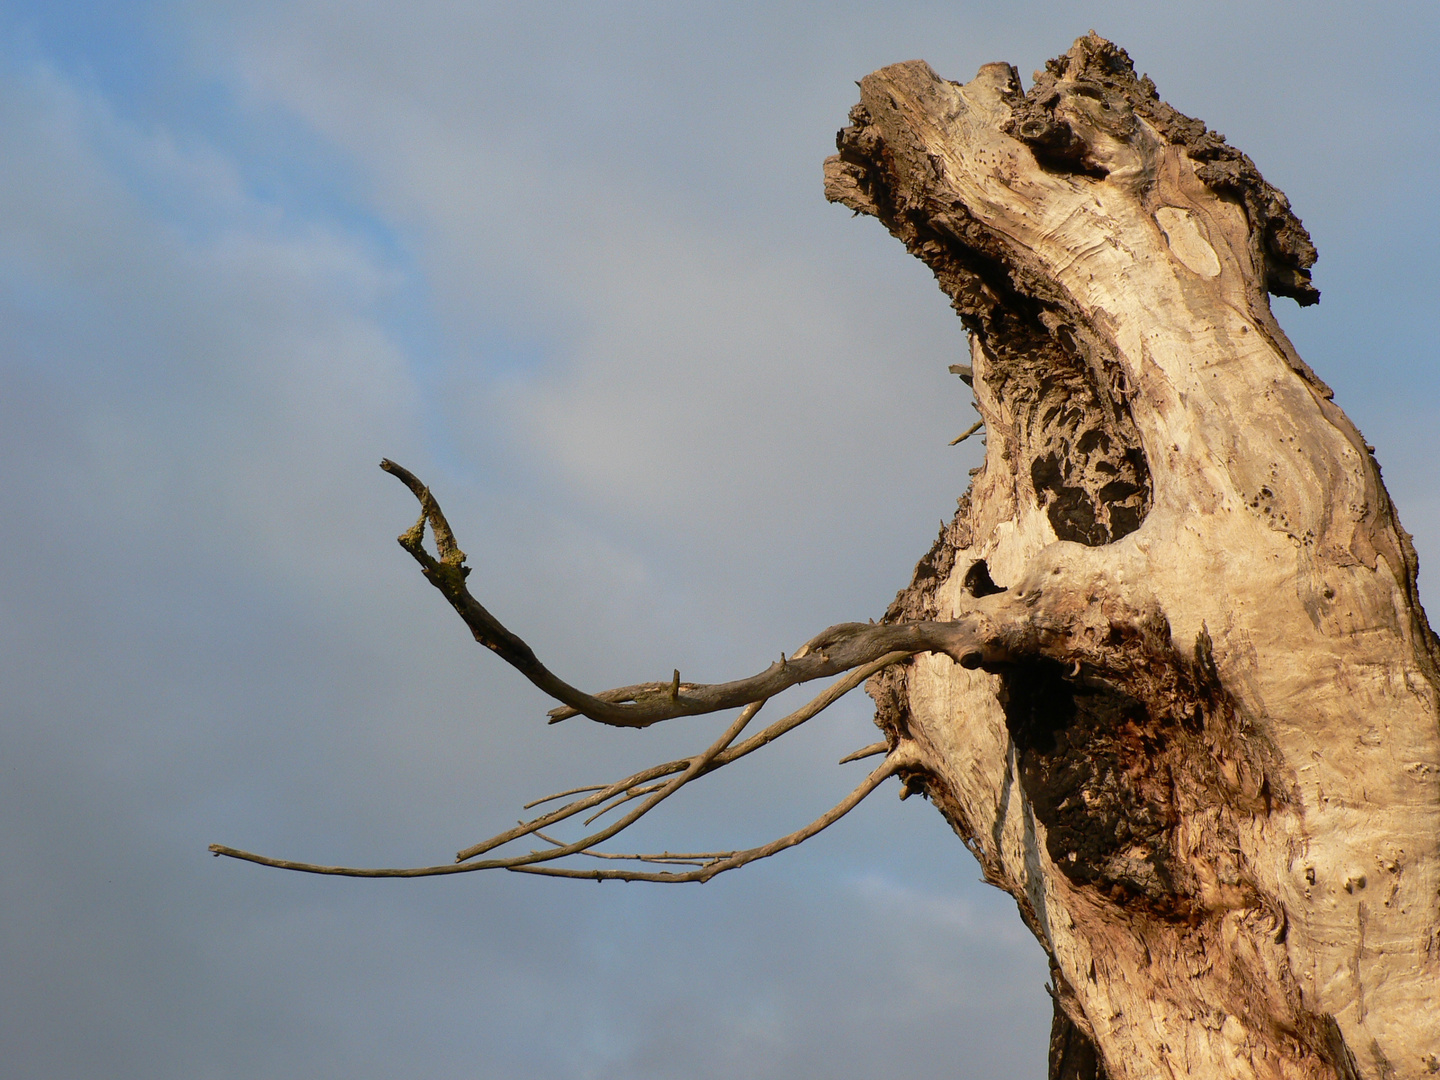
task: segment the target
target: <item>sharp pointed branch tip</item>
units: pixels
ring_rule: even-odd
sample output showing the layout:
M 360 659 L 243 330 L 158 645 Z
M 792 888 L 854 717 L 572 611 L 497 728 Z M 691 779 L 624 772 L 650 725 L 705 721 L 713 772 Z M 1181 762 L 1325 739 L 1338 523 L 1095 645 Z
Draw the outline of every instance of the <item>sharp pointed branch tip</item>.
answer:
M 864 747 L 852 752 L 841 758 L 837 764 L 845 764 L 888 752 L 888 746 L 886 742 L 881 741 Z
M 984 420 L 977 421 L 969 428 L 950 442 L 949 445 L 954 446 L 964 441 L 973 435 L 984 426 Z

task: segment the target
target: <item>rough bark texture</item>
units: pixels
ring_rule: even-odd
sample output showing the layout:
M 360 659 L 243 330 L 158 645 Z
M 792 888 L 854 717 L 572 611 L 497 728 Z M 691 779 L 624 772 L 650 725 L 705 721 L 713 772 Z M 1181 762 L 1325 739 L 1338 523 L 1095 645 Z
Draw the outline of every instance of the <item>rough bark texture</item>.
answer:
M 1421 1078 L 1440 1074 L 1440 650 L 1416 598 L 1416 560 L 1365 442 L 1271 317 L 1270 292 L 1313 304 L 1314 246 L 1282 194 L 1220 136 L 1162 103 L 1122 50 L 1091 34 L 1047 67 L 1027 94 L 1009 64 L 989 64 L 965 86 L 938 78 L 924 62 L 901 63 L 869 75 L 825 172 L 828 198 L 875 217 L 931 268 L 972 334 L 972 384 L 987 433 L 986 464 L 886 619 L 958 619 L 987 594 L 1023 615 L 1027 629 L 1005 660 L 972 670 L 931 652 L 871 680 L 881 726 L 919 751 L 905 781 L 931 798 L 981 863 L 987 880 L 1008 891 L 1052 960 L 1056 1021 L 1050 1056 L 1052 1077 Z

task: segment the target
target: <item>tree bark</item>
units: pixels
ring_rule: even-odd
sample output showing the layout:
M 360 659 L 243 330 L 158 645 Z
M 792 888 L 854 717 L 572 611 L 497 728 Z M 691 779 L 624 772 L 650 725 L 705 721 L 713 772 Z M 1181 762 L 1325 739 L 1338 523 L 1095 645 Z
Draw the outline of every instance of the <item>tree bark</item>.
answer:
M 1370 449 L 1275 323 L 1267 294 L 1317 301 L 1308 271 L 1316 252 L 1282 194 L 1220 136 L 1162 103 L 1122 50 L 1091 34 L 1050 65 L 1026 94 L 1012 66 L 991 63 L 965 86 L 938 78 L 924 62 L 901 63 L 869 75 L 826 169 L 826 196 L 878 219 L 933 271 L 972 334 L 969 372 L 987 438 L 986 463 L 886 621 L 961 619 L 987 594 L 1024 615 L 1027 630 L 1003 659 L 973 669 L 940 652 L 924 653 L 870 680 L 881 726 L 914 749 L 902 778 L 931 798 L 980 862 L 987 880 L 1009 892 L 1051 960 L 1056 1014 L 1051 1077 L 1420 1078 L 1440 1073 L 1440 651 L 1417 599 L 1415 553 L 1392 508 Z

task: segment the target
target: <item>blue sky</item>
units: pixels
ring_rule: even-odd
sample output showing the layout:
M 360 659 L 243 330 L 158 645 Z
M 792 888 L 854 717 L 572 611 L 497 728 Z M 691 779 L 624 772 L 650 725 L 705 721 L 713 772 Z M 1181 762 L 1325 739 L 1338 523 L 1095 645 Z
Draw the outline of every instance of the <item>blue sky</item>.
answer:
M 1428 5 L 1143 4 L 504 5 L 291 3 L 0 3 L 0 409 L 0 626 L 5 693 L 0 723 L 0 1046 L 15 1077 L 867 1077 L 895 1066 L 959 1077 L 1042 1076 L 1049 1011 L 1041 952 L 929 805 L 883 792 L 814 844 L 698 888 L 587 887 L 511 876 L 386 884 L 291 877 L 209 859 L 211 840 L 326 861 L 429 862 L 505 825 L 530 797 L 664 758 L 708 738 L 713 721 L 641 734 L 543 723 L 541 698 L 473 644 L 393 542 L 413 518 L 409 496 L 374 466 L 385 455 L 409 465 L 441 493 L 487 603 L 572 681 L 601 687 L 681 672 L 708 681 L 755 669 L 831 622 L 879 615 L 960 495 L 977 449 L 946 447 L 971 416 L 964 388 L 946 372 L 964 338 L 928 273 L 876 225 L 823 202 L 819 169 L 865 72 L 916 55 L 957 80 L 1000 58 L 1029 73 L 1091 27 L 1123 44 L 1170 102 L 1228 134 L 1290 198 L 1320 247 L 1318 309 L 1276 301 L 1281 321 L 1369 438 L 1426 567 L 1440 561 L 1440 509 L 1433 478 L 1437 112 L 1422 82 L 1435 54 L 1437 17 Z M 870 739 L 868 700 L 855 695 L 769 756 L 685 800 L 647 835 L 657 843 L 755 843 L 808 821 L 855 782 L 834 760 Z

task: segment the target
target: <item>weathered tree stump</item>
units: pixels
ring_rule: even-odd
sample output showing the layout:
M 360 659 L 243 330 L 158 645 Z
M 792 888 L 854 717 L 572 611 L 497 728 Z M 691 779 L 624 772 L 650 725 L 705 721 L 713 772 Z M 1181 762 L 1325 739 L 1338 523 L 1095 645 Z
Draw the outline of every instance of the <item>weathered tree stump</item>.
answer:
M 911 746 L 906 783 L 927 793 L 979 860 L 987 880 L 1009 892 L 1051 959 L 1056 1015 L 1053 1077 L 1420 1078 L 1440 1073 L 1440 651 L 1416 596 L 1416 559 L 1364 440 L 1274 321 L 1268 293 L 1313 303 L 1314 246 L 1282 194 L 1220 136 L 1163 103 L 1119 47 L 1090 34 L 1023 89 L 1012 66 L 992 63 L 964 86 L 938 77 L 924 62 L 899 63 L 868 76 L 826 171 L 827 197 L 878 219 L 932 270 L 971 333 L 973 393 L 987 433 L 986 463 L 886 621 L 948 621 L 991 612 L 999 645 L 972 667 L 927 651 L 872 678 L 871 686 L 889 742 Z
M 986 465 L 883 622 L 835 625 L 752 677 L 710 686 L 670 679 L 588 694 L 557 677 L 468 591 L 466 558 L 429 488 L 396 463 L 382 463 L 416 495 L 422 515 L 399 541 L 480 642 L 562 704 L 550 713 L 630 728 L 739 707 L 741 712 L 709 747 L 613 782 L 565 790 L 529 805 L 553 807 L 436 865 L 384 870 L 295 862 L 212 844 L 214 853 L 307 873 L 410 878 L 498 869 L 592 880 L 703 881 L 801 843 L 836 821 L 893 775 L 934 801 L 996 885 L 1010 893 L 1051 960 L 1055 1009 L 1050 1072 L 1054 1079 L 1416 1080 L 1440 1073 L 1440 653 L 1417 598 L 1415 553 L 1391 506 L 1370 448 L 1286 339 L 1268 307 L 1271 292 L 1313 304 L 1313 245 L 1282 194 L 1220 136 L 1162 103 L 1122 50 L 1091 34 L 1053 63 L 1027 94 L 1009 64 L 990 64 L 963 87 L 912 61 L 870 74 L 826 170 L 827 197 L 880 220 L 935 272 L 971 333 L 972 363 L 956 369 L 972 386 L 987 435 Z M 868 677 L 886 739 L 844 759 L 885 756 L 852 793 L 820 818 L 767 844 L 745 850 L 641 853 L 600 849 L 671 795 L 804 724 Z M 803 682 L 840 676 L 807 705 L 746 734 L 766 701 Z M 554 834 L 582 819 L 591 832 L 569 841 Z

